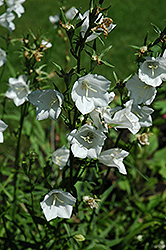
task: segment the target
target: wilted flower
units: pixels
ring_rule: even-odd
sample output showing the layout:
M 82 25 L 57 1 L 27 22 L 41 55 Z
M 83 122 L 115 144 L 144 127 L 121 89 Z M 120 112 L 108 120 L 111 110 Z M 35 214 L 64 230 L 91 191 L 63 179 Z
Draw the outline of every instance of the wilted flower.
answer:
M 99 161 L 105 165 L 111 167 L 117 167 L 120 173 L 125 174 L 127 174 L 125 167 L 123 163 L 123 159 L 128 156 L 129 153 L 127 151 L 117 148 L 112 148 L 114 149 L 110 149 L 102 152 L 98 158 Z
M 5 63 L 7 59 L 6 58 L 6 52 L 2 49 L 0 49 L 0 67 Z
M 139 104 L 143 103 L 147 105 L 150 105 L 154 99 L 156 95 L 157 91 L 156 88 L 146 84 L 139 79 L 138 75 L 134 75 L 126 84 L 126 86 L 129 91 L 130 99 L 133 99 L 133 103 L 135 104 Z
M 25 2 L 25 0 L 7 0 L 7 1 L 6 3 L 9 8 L 7 10 L 10 12 L 14 11 L 18 16 L 18 18 L 20 18 L 22 13 L 24 13 L 24 8 L 21 4 Z
M 5 129 L 9 126 L 7 125 L 6 125 L 1 119 L 0 122 L 0 143 L 3 143 L 3 133 L 1 133 L 5 131 Z
M 36 114 L 37 120 L 41 120 L 49 118 L 48 117 L 54 120 L 57 120 L 61 112 L 61 108 L 64 97 L 63 96 L 61 93 L 55 90 L 51 89 L 46 89 L 48 90 L 36 90 L 34 91 L 29 95 L 28 96 L 29 101 L 35 106 L 36 106 Z
M 70 219 L 69 218 L 71 217 L 73 206 L 75 204 L 76 200 L 70 193 L 63 191 L 55 189 L 54 189 L 48 193 L 44 198 L 44 199 L 40 204 L 45 216 L 47 220 L 48 221 L 49 221 L 57 217 Z
M 52 161 L 59 166 L 60 169 L 62 170 L 65 165 L 67 164 L 69 158 L 70 150 L 68 149 L 64 146 L 63 146 L 59 149 L 57 149 L 54 153 L 53 151 L 52 157 Z
M 148 85 L 155 87 L 161 85 L 162 81 L 165 80 L 166 80 L 166 58 L 161 57 L 157 57 L 156 59 L 153 57 L 147 57 L 145 61 L 140 65 L 139 74 L 139 78 Z
M 148 141 L 148 137 L 151 136 L 149 135 L 153 133 L 148 133 L 149 132 L 149 128 L 147 132 L 147 133 L 143 133 L 140 135 L 141 134 L 136 135 L 136 136 L 138 140 L 141 145 L 148 145 L 151 143 L 149 142 Z
M 21 75 L 17 78 L 19 79 L 13 78 L 9 78 L 9 84 L 10 88 L 9 89 L 6 93 L 6 97 L 13 99 L 14 102 L 16 106 L 22 105 L 24 102 L 28 100 L 27 97 L 31 92 L 29 89 L 29 84 L 27 84 L 27 77 L 25 75 Z
M 106 37 L 111 30 L 117 25 L 113 24 L 113 20 L 110 18 L 104 18 L 100 12 L 94 23 L 97 25 L 92 29 L 92 33 L 93 32 L 90 36 L 87 37 L 86 42 L 88 42 L 94 39 L 98 36 L 103 32 L 104 32 L 104 36 Z M 81 34 L 83 38 L 84 38 L 87 31 L 89 27 L 89 14 L 90 14 L 89 10 L 84 13 L 84 15 L 80 18 L 84 21 L 81 27 Z
M 100 199 L 93 198 L 88 196 L 84 196 L 83 199 L 86 203 L 87 202 L 91 209 L 96 208 L 97 210 L 98 207 L 98 203 L 97 205 L 96 201 L 100 201 Z
M 6 28 L 11 32 L 15 29 L 15 25 L 12 21 L 15 19 L 15 15 L 12 13 L 7 11 L 7 12 L 2 14 L 0 17 L 0 25 Z
M 116 125 L 116 128 L 127 128 L 134 134 L 136 134 L 139 130 L 140 128 L 139 119 L 135 114 L 131 112 L 133 100 L 129 100 L 131 101 L 126 102 L 125 106 L 126 106 L 125 108 L 120 110 L 116 112 L 113 118 L 109 118 L 108 115 L 104 117 L 105 121 L 111 125 Z
M 111 83 L 112 82 L 108 81 L 104 76 L 98 75 L 89 74 L 87 75 L 82 77 L 77 80 L 74 84 L 71 95 L 73 100 L 74 101 L 76 106 L 82 114 L 86 114 L 89 113 L 98 107 L 103 107 L 107 106 L 110 100 L 110 96 L 108 92 L 106 91 L 108 90 Z
M 87 157 L 92 158 L 97 158 L 100 153 L 106 137 L 103 132 L 99 131 L 101 130 L 97 130 L 92 126 L 90 126 L 86 124 L 82 126 L 79 131 L 75 129 L 69 134 L 67 138 L 70 143 L 72 144 L 71 149 L 75 157 L 83 158 Z

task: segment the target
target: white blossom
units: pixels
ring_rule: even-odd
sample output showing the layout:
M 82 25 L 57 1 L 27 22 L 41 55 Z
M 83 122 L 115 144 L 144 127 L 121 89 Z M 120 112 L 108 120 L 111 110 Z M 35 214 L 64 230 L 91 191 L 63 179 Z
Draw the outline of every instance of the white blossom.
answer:
M 74 84 L 71 95 L 73 100 L 75 104 L 78 109 L 83 115 L 89 113 L 98 107 L 103 107 L 107 106 L 110 100 L 110 94 L 106 91 L 108 90 L 111 83 L 112 82 L 108 81 L 104 76 L 98 75 L 89 74 L 87 75 L 82 77 L 77 80 Z
M 131 111 L 139 118 L 139 123 L 141 127 L 147 127 L 152 126 L 152 119 L 151 114 L 152 114 L 154 110 L 153 109 L 146 106 L 142 106 L 142 107 L 138 105 L 134 104 L 133 103 Z
M 24 12 L 24 8 L 21 4 L 25 2 L 25 0 L 7 0 L 7 3 L 6 1 L 8 8 L 7 10 L 10 12 L 14 11 L 16 13 L 19 19 L 21 16 L 21 14 L 25 13 Z
M 51 89 L 46 89 L 48 90 L 36 90 L 34 91 L 29 95 L 28 96 L 29 101 L 35 106 L 36 106 L 36 114 L 37 120 L 41 120 L 49 118 L 48 117 L 54 120 L 57 120 L 61 112 L 61 108 L 64 97 L 63 96 L 61 93 L 55 90 Z
M 155 87 L 161 85 L 162 81 L 165 80 L 166 80 L 166 58 L 160 57 L 155 58 L 153 57 L 147 57 L 145 61 L 142 63 L 141 63 L 139 71 L 139 78 L 148 85 Z
M 0 67 L 5 63 L 7 59 L 6 58 L 6 52 L 2 49 L 0 49 Z
M 62 147 L 58 149 L 54 152 L 53 152 L 52 156 L 52 160 L 55 164 L 59 166 L 60 170 L 64 169 L 63 168 L 67 163 L 69 159 L 70 150 L 68 149 L 64 146 L 62 146 Z
M 70 193 L 63 191 L 55 189 L 54 189 L 48 193 L 44 198 L 44 199 L 40 204 L 45 216 L 47 220 L 48 221 L 49 221 L 57 217 L 70 219 L 69 218 L 71 217 L 73 206 L 75 204 L 76 200 Z
M 131 101 L 126 102 L 125 106 L 126 107 L 120 110 L 115 113 L 113 118 L 109 117 L 108 116 L 108 115 L 104 117 L 105 121 L 111 125 L 115 125 L 117 129 L 118 128 L 127 128 L 134 134 L 135 134 L 139 131 L 140 127 L 141 127 L 139 123 L 139 119 L 135 114 L 131 112 L 133 101 L 134 100 L 129 100 Z
M 156 95 L 157 91 L 156 88 L 146 84 L 139 79 L 138 75 L 134 75 L 126 84 L 126 86 L 129 91 L 130 99 L 133 99 L 133 103 L 135 104 L 139 104 L 143 103 L 147 105 L 150 105 L 154 99 Z
M 101 131 L 100 130 L 96 130 L 93 126 L 90 126 L 86 124 L 82 126 L 79 131 L 76 129 L 73 130 L 67 137 L 68 141 L 72 144 L 71 149 L 75 157 L 84 158 L 88 157 L 91 158 L 97 158 L 99 155 L 101 151 L 103 145 L 106 138 L 105 134 Z
M 102 33 L 104 32 L 104 36 L 107 36 L 110 31 L 115 28 L 116 25 L 114 24 L 113 23 L 112 19 L 110 18 L 105 17 L 105 19 L 102 15 L 102 13 L 100 13 L 96 19 L 94 23 L 97 25 L 92 29 L 92 33 L 93 32 L 90 36 L 87 37 L 86 42 L 88 42 L 94 39 Z M 84 38 L 87 31 L 89 27 L 89 14 L 90 14 L 89 10 L 85 12 L 81 18 L 84 21 L 81 27 L 81 34 L 83 38 Z
M 117 167 L 120 173 L 125 174 L 127 174 L 125 167 L 123 163 L 123 159 L 128 156 L 129 153 L 127 151 L 117 148 L 111 148 L 113 149 L 106 150 L 102 152 L 98 158 L 99 161 L 105 165 L 111 167 Z
M 22 105 L 24 102 L 28 100 L 27 97 L 31 92 L 29 89 L 29 81 L 27 84 L 27 79 L 26 75 L 21 75 L 17 78 L 9 78 L 9 84 L 10 88 L 9 89 L 6 93 L 6 97 L 13 99 L 14 102 L 16 106 Z
M 0 25 L 6 28 L 11 32 L 15 29 L 15 25 L 12 21 L 15 19 L 15 15 L 12 13 L 7 11 L 7 12 L 2 14 L 0 17 Z
M 3 133 L 1 133 L 5 131 L 5 129 L 9 126 L 7 125 L 6 125 L 1 119 L 0 122 L 0 143 L 3 143 Z

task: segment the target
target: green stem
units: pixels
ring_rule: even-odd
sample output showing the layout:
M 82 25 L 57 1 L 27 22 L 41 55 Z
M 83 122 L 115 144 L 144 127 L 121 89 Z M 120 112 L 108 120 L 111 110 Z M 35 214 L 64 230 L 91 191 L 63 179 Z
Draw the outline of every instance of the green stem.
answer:
M 27 103 L 24 103 L 21 107 L 21 109 L 20 124 L 18 137 L 17 144 L 15 158 L 14 167 L 15 171 L 14 178 L 14 189 L 13 202 L 17 201 L 16 200 L 17 183 L 17 179 L 19 167 L 20 153 L 20 148 L 21 138 L 23 126 L 24 120 L 27 110 Z

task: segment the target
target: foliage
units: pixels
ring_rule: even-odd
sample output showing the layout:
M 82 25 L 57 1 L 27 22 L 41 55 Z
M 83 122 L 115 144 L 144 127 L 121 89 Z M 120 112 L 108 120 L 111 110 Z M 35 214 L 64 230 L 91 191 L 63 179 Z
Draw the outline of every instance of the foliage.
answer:
M 134 66 L 130 66 L 132 71 L 120 79 L 115 67 L 113 57 L 108 58 L 114 46 L 112 42 L 110 46 L 108 30 L 102 27 L 102 31 L 107 39 L 99 32 L 96 20 L 98 17 L 100 23 L 100 12 L 106 17 L 107 12 L 110 13 L 110 8 L 104 5 L 104 1 L 90 1 L 85 8 L 90 10 L 89 24 L 83 37 L 80 32 L 85 19 L 78 19 L 79 13 L 70 21 L 66 18 L 66 7 L 61 8 L 60 19 L 54 34 L 58 42 L 57 58 L 51 56 L 51 50 L 55 48 L 54 39 L 51 40 L 52 48 L 46 48 L 50 41 L 42 31 L 29 30 L 27 34 L 20 35 L 18 26 L 15 33 L 17 37 L 7 31 L 4 27 L 0 27 L 4 33 L 2 37 L 2 47 L 7 53 L 7 60 L 1 68 L 1 79 L 2 89 L 0 95 L 0 118 L 9 126 L 3 133 L 5 142 L 0 145 L 0 188 L 1 192 L 0 205 L 0 239 L 1 249 L 107 249 L 160 249 L 165 248 L 165 228 L 166 172 L 165 121 L 166 117 L 165 100 L 166 87 L 163 78 L 161 85 L 157 87 L 157 97 L 149 106 L 154 109 L 153 118 L 153 126 L 141 127 L 138 134 L 146 134 L 150 144 L 142 145 L 134 133 L 126 128 L 118 128 L 117 124 L 111 123 L 107 124 L 108 132 L 103 149 L 120 148 L 130 153 L 123 161 L 127 171 L 127 175 L 120 174 L 117 168 L 112 168 L 103 164 L 95 157 L 75 157 L 74 152 L 67 138 L 71 131 L 79 130 L 86 124 L 94 126 L 92 117 L 87 113 L 83 115 L 76 107 L 71 95 L 74 83 L 88 74 L 92 75 L 96 73 L 107 77 L 111 71 L 112 83 L 108 90 L 110 94 L 113 90 L 116 95 L 110 106 L 115 109 L 118 105 L 123 109 L 130 98 L 126 85 L 134 73 L 138 72 L 141 63 L 145 62 L 147 57 L 162 57 L 166 48 L 166 28 L 159 29 L 157 24 L 151 24 L 156 34 L 154 39 L 141 33 L 143 44 L 132 45 L 135 52 Z M 64 99 L 61 109 L 61 114 L 54 119 L 48 119 L 40 121 L 36 119 L 36 109 L 31 101 L 30 95 L 21 106 L 16 107 L 12 100 L 7 99 L 5 95 L 8 79 L 12 77 L 16 79 L 24 74 L 28 77 L 27 83 L 32 92 L 42 90 L 52 89 L 57 93 L 63 93 Z M 77 199 L 70 219 L 57 218 L 48 222 L 44 216 L 40 203 L 48 192 L 55 189 L 62 190 L 70 193 Z M 52 153 L 64 145 L 69 149 L 70 156 L 64 167 L 60 169 L 58 165 L 53 162 Z M 57 100 L 51 95 L 51 100 L 48 105 L 50 112 Z M 93 86 L 82 85 L 87 97 L 87 88 L 94 92 Z M 96 36 L 94 40 L 87 42 L 88 38 L 92 35 L 92 29 Z M 92 138 L 82 136 L 84 141 L 90 143 Z M 13 62 L 13 52 L 17 55 L 16 63 Z M 115 35 L 118 31 L 118 27 L 110 33 Z M 123 42 L 119 46 L 123 51 Z M 111 119 L 115 121 L 115 114 Z M 5 2 L 5 8 L 9 8 Z M 47 42 L 43 45 L 43 40 Z

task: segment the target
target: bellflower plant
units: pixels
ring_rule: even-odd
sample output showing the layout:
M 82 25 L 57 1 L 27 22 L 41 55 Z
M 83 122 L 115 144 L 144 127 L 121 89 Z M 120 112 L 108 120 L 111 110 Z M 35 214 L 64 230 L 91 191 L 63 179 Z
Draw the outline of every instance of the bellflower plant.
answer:
M 110 96 L 108 92 L 106 91 L 108 90 L 111 83 L 110 81 L 109 81 L 104 77 L 100 75 L 96 75 L 91 74 L 81 77 L 74 83 L 71 95 L 73 100 L 75 104 L 78 109 L 83 115 L 89 113 L 98 107 L 103 107 L 108 105 Z
M 59 166 L 59 167 L 61 171 L 66 164 L 67 164 L 68 160 L 69 160 L 70 150 L 68 149 L 64 146 L 62 146 L 62 147 L 58 149 L 54 152 L 53 152 L 52 156 L 52 160 L 55 164 Z
M 28 100 L 27 97 L 31 92 L 29 88 L 29 81 L 27 84 L 27 77 L 25 75 L 21 75 L 17 78 L 9 78 L 9 84 L 10 88 L 9 89 L 6 93 L 6 97 L 13 99 L 14 102 L 16 106 L 22 105 L 24 102 Z
M 9 126 L 7 125 L 6 125 L 1 119 L 0 122 L 0 143 L 3 143 L 3 133 L 1 133 L 5 131 L 5 129 Z
M 99 130 L 97 130 L 92 126 L 86 124 L 82 126 L 79 131 L 76 129 L 75 129 L 68 134 L 67 138 L 69 142 L 71 145 L 71 149 L 74 155 L 74 157 L 85 158 L 87 157 L 92 158 L 97 158 L 99 155 L 102 149 L 102 147 L 106 138 L 105 134 Z
M 55 189 L 54 189 L 45 195 L 44 199 L 40 204 L 42 209 L 47 220 L 48 221 L 49 221 L 58 217 L 63 218 L 69 219 L 71 216 L 73 208 L 74 203 L 75 205 L 76 200 L 70 193 L 63 191 Z
M 105 165 L 111 167 L 117 167 L 120 173 L 125 174 L 127 174 L 125 167 L 123 163 L 123 159 L 129 155 L 130 154 L 126 151 L 118 148 L 111 148 L 113 149 L 109 149 L 104 151 L 99 155 L 98 160 Z
M 32 105 L 36 106 L 36 116 L 37 120 L 41 120 L 49 118 L 48 117 L 54 120 L 57 120 L 61 112 L 61 108 L 64 97 L 63 96 L 61 93 L 55 90 L 51 89 L 46 89 L 48 90 L 37 90 L 33 91 L 29 96 L 28 94 L 28 99 Z

